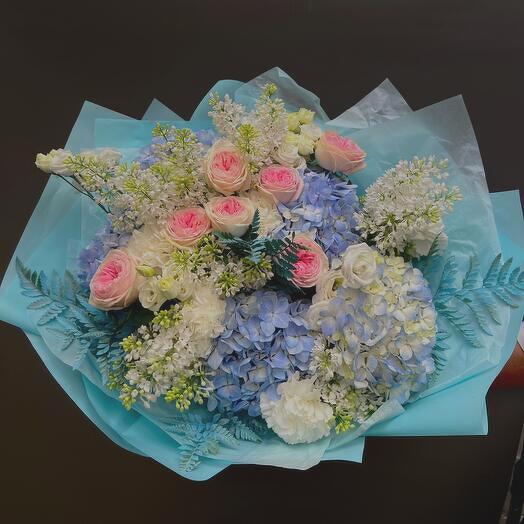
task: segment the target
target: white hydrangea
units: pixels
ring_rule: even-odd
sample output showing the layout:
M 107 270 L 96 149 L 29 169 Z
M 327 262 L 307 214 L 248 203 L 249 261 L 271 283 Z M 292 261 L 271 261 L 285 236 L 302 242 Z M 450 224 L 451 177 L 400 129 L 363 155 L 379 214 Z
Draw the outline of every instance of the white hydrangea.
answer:
M 443 214 L 451 210 L 455 202 L 462 198 L 458 187 L 449 187 L 442 181 L 449 175 L 445 172 L 447 161 L 438 162 L 432 157 L 419 159 L 415 157 L 410 161 L 401 161 L 393 168 L 388 170 L 373 184 L 367 188 L 361 212 L 354 215 L 363 239 L 371 239 L 383 254 L 403 254 L 415 257 L 427 255 L 434 240 L 444 232 Z
M 279 400 L 271 400 L 264 392 L 260 398 L 260 406 L 262 415 L 269 427 L 288 444 L 309 443 L 329 435 L 333 412 L 332 408 L 321 400 L 321 391 L 314 385 L 314 380 L 310 378 L 300 379 L 299 374 L 295 373 L 287 382 L 279 384 L 277 391 L 280 396 Z

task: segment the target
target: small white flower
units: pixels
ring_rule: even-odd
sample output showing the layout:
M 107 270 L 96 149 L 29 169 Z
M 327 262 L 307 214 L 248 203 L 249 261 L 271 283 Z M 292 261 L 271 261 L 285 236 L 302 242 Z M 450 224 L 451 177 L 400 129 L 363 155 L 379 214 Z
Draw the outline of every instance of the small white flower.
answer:
M 306 137 L 315 142 L 319 139 L 322 133 L 322 131 L 320 127 L 314 124 L 305 124 L 300 126 L 300 134 Z
M 292 444 L 313 442 L 329 435 L 330 431 L 330 423 L 333 417 L 332 408 L 321 400 L 321 391 L 315 387 L 313 378 L 300 380 L 299 374 L 295 373 L 288 381 L 280 384 L 277 389 L 280 400 L 270 400 L 266 394 L 262 393 L 260 400 L 261 413 L 268 426 L 287 443 Z

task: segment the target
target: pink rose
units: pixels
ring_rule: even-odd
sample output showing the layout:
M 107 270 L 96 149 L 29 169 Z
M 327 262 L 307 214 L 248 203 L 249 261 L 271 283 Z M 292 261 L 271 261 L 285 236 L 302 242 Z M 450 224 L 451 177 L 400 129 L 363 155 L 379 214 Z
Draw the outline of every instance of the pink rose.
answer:
M 332 172 L 340 172 L 348 175 L 365 167 L 364 161 L 366 154 L 359 146 L 348 138 L 346 138 L 332 131 L 325 131 L 321 136 L 317 143 L 315 151 L 315 157 L 320 166 Z
M 259 186 L 262 192 L 272 195 L 278 201 L 286 204 L 295 200 L 300 196 L 304 186 L 304 182 L 296 169 L 275 164 L 266 167 L 261 170 L 259 174 Z
M 208 185 L 220 193 L 226 195 L 230 195 L 235 192 L 249 189 L 251 181 L 247 162 L 242 157 L 233 144 L 225 140 L 217 140 L 209 151 L 205 163 L 205 175 Z
M 328 258 L 319 245 L 305 235 L 296 235 L 293 242 L 305 248 L 297 250 L 298 259 L 294 266 L 292 273 L 292 282 L 299 287 L 308 288 L 315 286 L 323 274 L 328 270 L 329 266 Z
M 206 212 L 212 224 L 214 229 L 223 232 L 227 232 L 239 237 L 243 235 L 247 230 L 253 219 L 255 208 L 251 200 L 243 197 L 229 196 L 227 197 L 212 197 L 205 207 Z
M 114 249 L 109 251 L 93 276 L 90 283 L 90 294 L 89 303 L 96 308 L 107 311 L 123 309 L 133 303 L 138 298 L 138 290 L 139 276 L 136 270 L 136 263 L 134 258 L 124 249 Z
M 211 230 L 211 223 L 204 209 L 199 207 L 188 208 L 175 211 L 168 219 L 166 225 L 166 230 L 167 237 L 172 243 L 178 247 L 188 247 L 193 245 L 201 238 Z

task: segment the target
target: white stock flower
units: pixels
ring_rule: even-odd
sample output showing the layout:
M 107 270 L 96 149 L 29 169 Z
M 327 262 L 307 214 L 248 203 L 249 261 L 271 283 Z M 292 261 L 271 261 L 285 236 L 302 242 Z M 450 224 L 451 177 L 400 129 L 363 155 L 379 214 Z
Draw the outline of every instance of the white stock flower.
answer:
M 375 278 L 376 268 L 375 252 L 365 243 L 354 245 L 348 247 L 342 257 L 342 272 L 346 280 L 347 285 L 352 288 L 359 288 L 371 284 Z
M 62 149 L 57 150 L 53 149 L 47 155 L 40 153 L 36 157 L 35 164 L 38 168 L 47 173 L 52 173 L 64 176 L 68 176 L 73 175 L 71 171 L 66 165 L 66 160 L 73 155 L 70 151 Z
M 269 427 L 288 444 L 308 443 L 313 442 L 329 435 L 330 431 L 330 423 L 333 417 L 333 410 L 329 405 L 321 401 L 321 391 L 315 387 L 313 378 L 300 380 L 299 374 L 295 373 L 288 381 L 280 384 L 277 389 L 280 399 L 271 401 L 266 394 L 262 393 L 260 399 L 260 406 L 262 415 Z
M 305 124 L 300 126 L 300 134 L 311 140 L 316 142 L 320 137 L 322 133 L 322 131 L 320 127 L 314 124 Z

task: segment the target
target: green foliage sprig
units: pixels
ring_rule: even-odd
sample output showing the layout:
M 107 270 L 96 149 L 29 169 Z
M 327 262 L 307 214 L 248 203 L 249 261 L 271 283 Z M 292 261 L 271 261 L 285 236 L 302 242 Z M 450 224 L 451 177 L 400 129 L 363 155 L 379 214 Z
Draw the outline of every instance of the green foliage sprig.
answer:
M 237 237 L 229 233 L 216 232 L 215 234 L 219 242 L 224 246 L 228 248 L 236 255 L 243 257 L 256 264 L 261 262 L 265 256 L 270 257 L 274 275 L 283 280 L 291 281 L 292 271 L 298 259 L 297 252 L 300 246 L 292 240 L 294 238 L 275 239 L 259 236 L 260 228 L 260 214 L 257 208 L 254 214 L 253 220 L 245 234 L 241 237 Z

